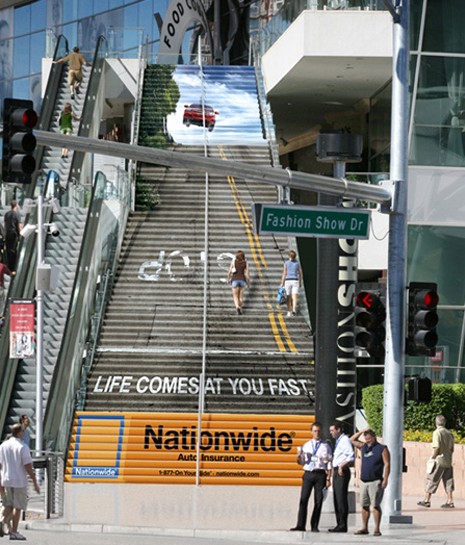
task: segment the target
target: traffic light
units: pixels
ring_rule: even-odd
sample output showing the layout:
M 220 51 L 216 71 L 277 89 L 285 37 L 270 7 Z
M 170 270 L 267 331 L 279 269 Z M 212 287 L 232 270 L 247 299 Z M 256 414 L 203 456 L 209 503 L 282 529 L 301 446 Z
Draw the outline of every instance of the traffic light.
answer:
M 411 401 L 427 403 L 431 402 L 432 396 L 432 383 L 430 379 L 426 377 L 422 378 L 416 377 L 418 378 L 413 378 L 408 381 L 408 400 Z
M 2 177 L 4 183 L 13 183 L 18 184 L 31 183 L 31 177 L 36 167 L 36 163 L 33 153 L 36 147 L 36 139 L 32 131 L 37 123 L 38 119 L 37 113 L 33 110 L 33 102 L 29 100 L 11 99 L 7 98 L 4 100 L 3 119 L 3 146 L 2 169 Z
M 356 297 L 355 314 L 356 312 L 355 323 L 355 345 L 368 351 L 371 356 L 383 356 L 384 352 L 385 328 L 384 324 L 386 317 L 386 309 L 380 292 L 376 290 L 365 290 L 358 293 Z
M 434 356 L 436 352 L 436 346 L 438 342 L 438 337 L 436 329 L 439 320 L 437 312 L 437 307 L 439 300 L 437 292 L 437 284 L 433 283 L 415 282 L 410 282 L 409 287 L 408 325 L 407 344 L 406 351 L 408 355 L 415 356 L 421 355 Z

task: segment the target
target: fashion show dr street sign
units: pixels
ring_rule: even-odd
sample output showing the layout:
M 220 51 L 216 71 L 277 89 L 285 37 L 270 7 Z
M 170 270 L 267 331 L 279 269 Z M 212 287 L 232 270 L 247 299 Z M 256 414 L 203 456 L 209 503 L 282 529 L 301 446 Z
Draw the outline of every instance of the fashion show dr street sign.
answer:
M 322 206 L 314 207 L 287 205 L 261 204 L 253 204 L 253 217 L 255 232 L 259 234 L 284 234 L 293 236 L 310 237 L 368 239 L 371 213 L 367 210 L 335 208 Z

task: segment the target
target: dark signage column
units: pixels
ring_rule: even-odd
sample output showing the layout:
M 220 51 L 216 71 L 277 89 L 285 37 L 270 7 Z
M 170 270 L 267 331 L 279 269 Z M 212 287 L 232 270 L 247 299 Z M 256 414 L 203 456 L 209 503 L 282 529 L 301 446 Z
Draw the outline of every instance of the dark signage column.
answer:
M 317 306 L 317 317 L 315 357 L 316 395 L 316 417 L 327 430 L 332 420 L 337 419 L 346 423 L 346 431 L 350 433 L 354 428 L 356 392 L 356 361 L 354 351 L 354 298 L 357 279 L 358 259 L 358 242 L 352 239 L 318 239 Z M 345 173 L 345 163 L 361 161 L 362 140 L 359 135 L 339 134 L 320 134 L 317 143 L 317 154 L 320 161 L 333 163 L 334 177 L 343 177 Z M 319 205 L 333 205 L 340 204 L 341 198 L 320 195 Z

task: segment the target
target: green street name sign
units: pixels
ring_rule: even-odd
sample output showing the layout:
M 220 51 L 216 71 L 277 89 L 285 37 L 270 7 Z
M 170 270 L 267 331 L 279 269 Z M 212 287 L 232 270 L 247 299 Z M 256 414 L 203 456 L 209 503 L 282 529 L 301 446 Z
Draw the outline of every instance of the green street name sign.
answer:
M 370 212 L 366 210 L 325 207 L 311 207 L 287 205 L 255 204 L 253 208 L 253 215 L 255 232 L 259 234 L 283 234 L 302 237 L 343 238 L 365 239 L 369 238 Z

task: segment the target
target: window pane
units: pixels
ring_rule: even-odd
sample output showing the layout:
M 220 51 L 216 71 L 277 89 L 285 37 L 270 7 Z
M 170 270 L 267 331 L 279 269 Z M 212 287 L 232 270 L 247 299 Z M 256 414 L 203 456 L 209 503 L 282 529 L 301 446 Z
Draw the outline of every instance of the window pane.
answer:
M 46 26 L 46 4 L 45 0 L 40 0 L 31 4 L 31 32 L 40 30 L 44 30 Z
M 42 70 L 42 60 L 44 48 L 45 40 L 45 32 L 40 32 L 31 35 L 30 42 L 30 73 L 40 73 Z
M 14 39 L 14 53 L 13 74 L 15 78 L 27 75 L 29 74 L 29 36 L 25 37 L 19 38 Z
M 78 16 L 79 18 L 83 18 L 88 17 L 93 14 L 93 0 L 79 0 L 78 7 Z
M 465 2 L 462 0 L 449 0 L 445 1 L 439 0 L 429 1 L 427 4 L 423 49 L 425 51 L 439 52 L 464 53 L 464 40 L 463 23 L 465 19 Z
M 459 166 L 465 165 L 464 129 L 465 125 L 465 83 L 462 78 L 465 68 L 465 59 L 452 57 L 432 57 L 424 56 L 421 60 L 418 88 L 415 104 L 414 126 L 410 160 L 411 164 Z
M 421 282 L 437 282 L 440 301 L 440 305 L 456 305 L 463 306 L 465 302 L 465 285 L 462 274 L 458 272 L 465 270 L 465 228 L 459 227 L 416 225 L 408 225 L 408 241 L 407 264 L 409 275 L 409 281 L 413 280 Z
M 78 0 L 63 0 L 63 21 L 66 22 L 73 21 L 77 19 L 77 6 Z
M 21 7 L 14 9 L 14 35 L 18 36 L 26 34 L 30 31 L 31 13 L 31 5 Z
M 432 359 L 426 356 L 406 356 L 406 375 L 422 374 L 435 382 L 455 383 L 459 372 L 457 368 L 461 364 L 458 362 L 461 339 L 461 334 L 464 312 L 461 310 L 447 310 L 439 309 L 438 313 L 439 317 L 439 322 L 437 330 L 439 339 L 438 343 L 437 358 Z M 434 359 L 440 360 L 435 362 Z

